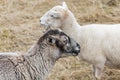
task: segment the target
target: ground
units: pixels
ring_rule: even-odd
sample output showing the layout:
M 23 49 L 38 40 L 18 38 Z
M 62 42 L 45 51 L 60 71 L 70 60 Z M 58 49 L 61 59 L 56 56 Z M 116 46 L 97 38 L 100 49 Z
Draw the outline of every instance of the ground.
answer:
M 43 14 L 54 6 L 57 5 L 61 5 L 62 1 L 65 1 L 63 0 L 0 0 L 0 52 L 4 52 L 7 51 L 12 52 L 16 51 L 25 52 L 36 42 L 43 33 L 42 33 L 44 29 L 40 26 L 39 21 L 39 19 Z M 76 18 L 80 25 L 92 24 L 93 23 L 112 24 L 120 23 L 120 0 L 65 0 L 68 5 L 69 9 L 73 12 Z M 47 80 L 92 80 L 92 76 L 91 65 L 85 62 L 81 61 L 80 61 L 75 57 L 70 57 L 68 58 L 60 59 L 56 64 L 53 69 L 52 72 L 46 79 Z M 107 68 L 105 68 L 105 79 L 103 80 L 120 80 L 120 71 L 118 70 L 114 70 Z

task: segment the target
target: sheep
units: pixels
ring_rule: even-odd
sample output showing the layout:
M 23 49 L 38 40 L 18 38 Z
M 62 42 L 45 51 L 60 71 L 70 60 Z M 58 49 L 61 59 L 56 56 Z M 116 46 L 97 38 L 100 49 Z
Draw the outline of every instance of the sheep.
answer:
M 61 31 L 59 30 L 50 30 L 44 34 L 37 42 L 37 43 L 32 46 L 28 52 L 23 54 L 24 53 L 14 53 L 8 52 L 4 53 L 0 53 L 0 80 L 44 80 L 46 75 L 50 72 L 56 61 L 60 58 L 70 56 L 77 56 L 80 51 L 80 47 L 78 43 L 76 42 L 71 38 Z
M 87 62 L 92 64 L 93 68 L 93 80 L 100 79 L 101 79 L 104 67 L 104 66 L 108 66 L 108 67 L 116 69 L 120 69 L 120 41 L 120 24 L 109 25 L 107 24 L 93 24 L 81 26 L 78 23 L 73 14 L 68 8 L 65 2 L 63 2 L 63 5 L 56 6 L 54 7 L 43 15 L 40 19 L 40 24 L 45 27 L 48 28 L 52 27 L 53 28 L 57 28 L 62 30 L 67 34 L 74 39 L 79 43 L 81 47 L 81 51 L 78 56 L 80 60 L 87 61 Z

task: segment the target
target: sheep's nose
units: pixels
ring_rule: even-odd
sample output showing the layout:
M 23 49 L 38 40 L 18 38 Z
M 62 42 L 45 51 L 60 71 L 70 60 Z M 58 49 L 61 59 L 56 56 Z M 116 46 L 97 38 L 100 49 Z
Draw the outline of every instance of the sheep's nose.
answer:
M 44 23 L 44 21 L 43 23 L 41 19 L 40 18 L 39 22 L 41 26 L 45 26 Z
M 77 55 L 80 53 L 80 47 L 78 43 L 77 46 L 73 52 L 74 53 Z
M 45 21 L 41 19 L 40 20 L 39 19 L 40 25 L 45 26 Z

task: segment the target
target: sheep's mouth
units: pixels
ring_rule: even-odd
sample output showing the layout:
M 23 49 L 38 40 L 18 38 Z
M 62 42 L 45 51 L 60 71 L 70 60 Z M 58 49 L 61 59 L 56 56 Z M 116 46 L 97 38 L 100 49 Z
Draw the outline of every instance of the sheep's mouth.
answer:
M 62 53 L 61 58 L 71 56 L 77 56 L 79 54 L 73 53 L 64 53 L 63 51 L 63 55 Z
M 77 56 L 80 52 L 80 50 L 77 50 L 72 52 L 73 56 Z
M 49 26 L 45 24 L 41 24 L 39 25 L 45 28 L 48 28 Z
M 52 29 L 51 26 L 43 24 L 40 24 L 41 27 L 44 27 L 45 30 L 43 31 L 44 33 Z
M 79 54 L 77 53 L 72 53 L 73 56 L 77 56 Z

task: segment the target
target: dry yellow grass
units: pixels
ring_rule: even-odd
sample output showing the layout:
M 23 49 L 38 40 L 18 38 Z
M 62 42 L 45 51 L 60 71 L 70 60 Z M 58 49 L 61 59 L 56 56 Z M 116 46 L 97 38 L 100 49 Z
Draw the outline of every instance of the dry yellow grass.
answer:
M 60 4 L 64 0 L 0 0 L 0 52 L 7 51 L 27 51 L 33 43 L 37 41 L 37 40 L 42 34 L 43 28 L 40 27 L 39 23 L 39 19 L 43 14 L 54 6 Z M 69 7 L 69 8 L 74 14 L 79 23 L 79 24 L 83 25 L 93 23 L 120 23 L 120 0 L 65 0 Z M 61 59 L 60 59 L 54 67 L 53 71 L 52 72 L 47 78 L 46 80 L 92 80 L 91 69 L 90 64 L 83 62 L 79 62 L 76 58 L 72 57 L 67 58 Z M 106 76 L 105 80 L 120 80 L 120 72 L 117 70 L 113 70 L 106 68 L 105 71 Z

